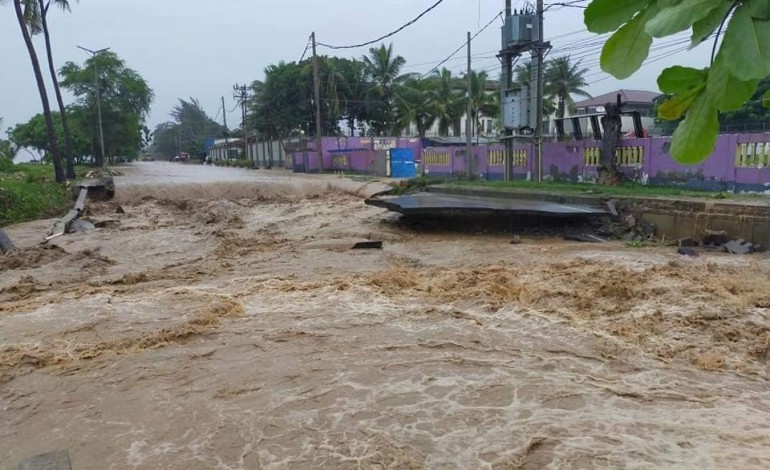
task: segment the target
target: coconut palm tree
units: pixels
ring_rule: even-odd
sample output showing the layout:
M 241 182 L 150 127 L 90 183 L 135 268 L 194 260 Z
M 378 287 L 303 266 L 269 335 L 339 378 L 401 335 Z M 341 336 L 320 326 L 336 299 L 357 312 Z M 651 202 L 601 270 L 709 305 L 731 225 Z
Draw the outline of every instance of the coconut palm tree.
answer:
M 531 61 L 527 61 L 518 65 L 514 70 L 514 85 L 519 88 L 527 90 L 530 96 L 537 91 L 534 86 L 530 87 L 533 75 L 533 65 Z M 544 116 L 548 116 L 553 115 L 556 111 L 556 107 L 551 98 L 546 95 L 543 101 L 543 110 Z
M 54 88 L 60 113 L 64 138 L 66 169 L 66 178 L 73 179 L 76 177 L 74 167 L 74 156 L 72 153 L 71 135 L 68 123 L 65 106 L 63 100 L 52 52 L 51 41 L 47 18 L 49 9 L 52 3 L 58 7 L 63 11 L 71 11 L 69 0 L 38 0 L 39 11 L 40 15 L 40 24 L 45 41 L 49 71 Z
M 445 137 L 449 135 L 449 129 L 453 126 L 455 122 L 461 118 L 465 110 L 465 100 L 462 92 L 458 91 L 458 82 L 452 75 L 450 70 L 445 68 L 440 71 L 436 71 L 432 79 L 435 92 L 435 107 L 436 115 L 439 125 L 439 135 Z
M 497 116 L 499 113 L 499 107 L 495 98 L 496 92 L 490 93 L 487 92 L 488 75 L 486 71 L 471 71 L 471 103 L 472 135 L 476 135 L 479 127 L 479 119 L 481 115 L 492 116 Z
M 370 48 L 369 55 L 362 57 L 368 78 L 373 83 L 369 95 L 371 112 L 369 114 L 371 121 L 370 123 L 376 133 L 386 132 L 392 128 L 395 123 L 393 108 L 395 104 L 395 88 L 403 79 L 400 75 L 400 70 L 407 61 L 401 56 L 395 55 L 392 44 L 387 46 L 383 45 L 377 48 Z
M 437 118 L 436 91 L 432 80 L 416 77 L 408 77 L 397 90 L 395 106 L 396 118 L 393 130 L 394 135 L 398 135 L 412 123 L 416 125 L 419 137 L 424 140 L 428 131 L 433 125 Z
M 46 88 L 37 54 L 32 39 L 32 33 L 35 29 L 40 17 L 39 3 L 34 0 L 12 0 L 17 19 L 31 62 L 42 104 L 44 117 L 53 160 L 55 177 L 56 181 L 60 183 L 65 181 L 65 174 L 62 164 L 61 155 L 55 130 Z M 1 3 L 7 0 L 0 0 Z
M 585 75 L 589 70 L 586 68 L 580 68 L 580 61 L 573 64 L 568 56 L 564 56 L 552 60 L 545 71 L 546 95 L 552 100 L 557 100 L 556 118 L 564 118 L 566 110 L 574 114 L 575 103 L 571 95 L 576 95 L 588 98 L 592 96 L 582 88 L 588 85 L 585 79 Z

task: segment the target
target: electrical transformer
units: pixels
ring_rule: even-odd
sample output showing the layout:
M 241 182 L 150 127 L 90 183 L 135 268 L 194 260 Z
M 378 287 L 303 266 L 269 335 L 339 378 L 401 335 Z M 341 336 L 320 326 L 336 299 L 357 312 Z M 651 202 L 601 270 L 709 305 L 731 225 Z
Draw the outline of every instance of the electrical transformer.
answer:
M 534 12 L 528 12 L 524 11 L 510 16 L 506 19 L 505 24 L 502 29 L 503 33 L 502 43 L 503 49 L 507 49 L 511 47 L 524 46 L 538 41 L 540 38 L 539 24 L 537 16 Z

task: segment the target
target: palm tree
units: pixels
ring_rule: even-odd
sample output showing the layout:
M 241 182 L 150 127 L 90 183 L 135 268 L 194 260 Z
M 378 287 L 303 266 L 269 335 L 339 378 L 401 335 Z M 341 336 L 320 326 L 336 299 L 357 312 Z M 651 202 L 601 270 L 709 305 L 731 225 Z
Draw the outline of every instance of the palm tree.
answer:
M 573 64 L 569 56 L 565 56 L 554 59 L 548 66 L 545 73 L 546 93 L 552 100 L 557 100 L 557 106 L 556 117 L 560 119 L 565 117 L 565 110 L 569 109 L 570 113 L 574 113 L 575 105 L 572 95 L 576 95 L 588 98 L 592 96 L 581 87 L 588 86 L 584 76 L 588 72 L 587 68 L 580 68 L 580 61 Z
M 419 137 L 423 140 L 437 118 L 436 93 L 432 80 L 415 77 L 411 77 L 404 80 L 403 84 L 397 90 L 395 107 L 396 119 L 393 130 L 394 135 L 398 135 L 414 121 L 417 128 Z
M 472 135 L 476 135 L 479 125 L 479 119 L 481 115 L 491 116 L 495 116 L 499 113 L 499 109 L 495 95 L 497 93 L 487 93 L 488 75 L 486 71 L 471 71 L 471 111 Z
M 40 18 L 39 4 L 34 0 L 13 0 L 13 3 L 18 23 L 31 61 L 36 82 L 43 107 L 43 112 L 46 124 L 47 132 L 53 159 L 55 178 L 57 182 L 61 183 L 65 181 L 65 176 L 61 159 L 61 155 L 55 130 L 46 88 L 41 68 L 32 40 L 30 29 L 34 29 Z
M 450 70 L 445 68 L 440 71 L 436 71 L 434 77 L 432 78 L 435 91 L 435 107 L 436 115 L 439 125 L 439 135 L 445 137 L 449 135 L 449 129 L 453 126 L 455 122 L 461 118 L 464 112 L 465 102 L 464 96 L 457 88 L 457 80 L 453 77 Z
M 70 11 L 70 4 L 68 0 L 39 0 L 40 21 L 45 41 L 49 71 L 54 88 L 61 117 L 65 148 L 66 172 L 67 179 L 74 179 L 76 176 L 74 168 L 74 156 L 72 152 L 71 135 L 68 123 L 65 106 L 63 100 L 56 70 L 53 58 L 50 35 L 47 19 L 48 12 L 52 2 L 64 11 Z
M 372 125 L 377 133 L 387 132 L 394 125 L 393 109 L 395 102 L 395 86 L 404 79 L 400 76 L 400 70 L 407 61 L 401 56 L 395 55 L 392 43 L 388 46 L 382 45 L 377 48 L 371 48 L 368 56 L 363 57 L 366 72 L 373 85 L 370 92 L 370 96 L 372 112 Z
M 518 64 L 514 71 L 514 86 L 528 91 L 528 97 L 537 91 L 535 87 L 529 87 L 532 80 L 534 69 L 531 61 L 527 61 L 522 64 Z M 556 111 L 556 107 L 550 97 L 546 96 L 543 102 L 543 110 L 544 116 L 548 116 L 553 115 Z M 547 75 L 546 77 L 546 89 L 547 87 Z

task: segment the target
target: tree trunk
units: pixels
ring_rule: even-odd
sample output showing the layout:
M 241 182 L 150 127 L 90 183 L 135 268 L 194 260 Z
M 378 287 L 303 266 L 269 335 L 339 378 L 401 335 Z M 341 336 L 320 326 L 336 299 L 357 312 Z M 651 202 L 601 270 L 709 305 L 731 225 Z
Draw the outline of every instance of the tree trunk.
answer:
M 622 120 L 620 112 L 621 105 L 618 98 L 618 104 L 608 104 L 605 109 L 605 114 L 602 118 L 601 122 L 603 129 L 603 134 L 601 154 L 601 166 L 599 170 L 599 184 L 608 185 L 616 185 L 622 182 L 623 176 L 617 167 L 615 155 L 618 144 L 621 138 L 622 126 Z
M 37 85 L 43 106 L 43 111 L 46 124 L 49 142 L 52 154 L 56 183 L 62 183 L 66 180 L 62 165 L 61 156 L 58 144 L 46 89 L 39 61 L 35 51 L 33 42 L 24 17 L 21 0 L 14 0 L 14 5 L 17 18 L 33 68 Z
M 50 35 L 47 22 L 47 14 L 50 3 L 44 6 L 44 0 L 39 0 L 41 15 L 42 25 L 45 41 L 49 70 L 54 87 L 61 118 L 64 137 L 64 153 L 66 165 L 66 178 L 71 180 L 75 179 L 74 160 L 71 143 L 71 134 L 69 128 L 66 113 L 66 109 L 63 100 L 56 70 L 53 58 Z
M 559 97 L 557 108 L 557 112 L 556 116 L 559 120 L 560 119 L 564 118 L 566 109 L 566 105 L 565 101 L 563 97 Z

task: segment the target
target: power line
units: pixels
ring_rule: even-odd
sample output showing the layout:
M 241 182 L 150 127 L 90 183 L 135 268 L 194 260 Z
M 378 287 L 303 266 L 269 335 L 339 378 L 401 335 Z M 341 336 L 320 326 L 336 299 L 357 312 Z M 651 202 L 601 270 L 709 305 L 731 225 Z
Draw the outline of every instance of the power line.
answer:
M 439 0 L 430 7 L 419 15 L 414 19 L 394 31 L 376 39 L 363 43 L 345 46 L 335 46 L 322 43 L 317 43 L 318 46 L 322 46 L 331 49 L 350 49 L 363 47 L 371 45 L 393 36 L 419 21 L 421 18 L 440 5 L 445 0 Z
M 311 43 L 310 41 L 311 41 L 310 37 L 309 37 L 304 50 L 301 56 L 301 57 L 297 63 L 301 63 L 304 59 L 310 47 Z
M 421 78 L 432 73 L 437 70 L 444 64 L 451 59 L 464 48 L 465 48 L 468 42 L 464 42 L 460 47 L 453 52 L 429 71 L 422 75 Z M 502 16 L 502 11 L 494 17 L 480 30 L 473 36 L 471 37 L 471 41 L 484 32 L 497 18 Z

